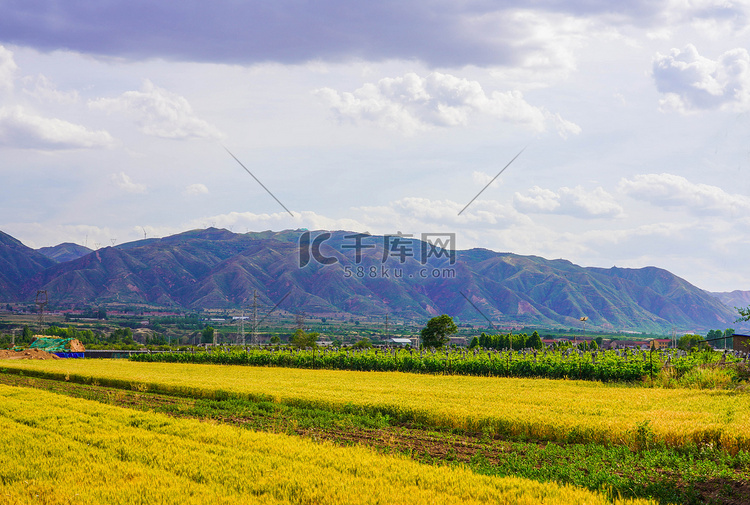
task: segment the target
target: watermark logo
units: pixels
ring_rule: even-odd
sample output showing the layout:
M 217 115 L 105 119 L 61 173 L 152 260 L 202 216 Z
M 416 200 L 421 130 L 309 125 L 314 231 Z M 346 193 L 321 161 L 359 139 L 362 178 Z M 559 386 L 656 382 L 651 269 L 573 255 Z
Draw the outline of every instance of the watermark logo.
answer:
M 380 237 L 362 233 L 344 235 L 338 246 L 342 253 L 354 252 L 354 265 L 344 265 L 344 277 L 369 278 L 456 278 L 456 269 L 451 267 L 456 264 L 456 233 L 421 233 L 418 240 L 413 234 L 398 233 Z M 333 237 L 330 232 L 322 232 L 314 236 L 311 232 L 305 230 L 299 238 L 299 265 L 301 269 L 313 262 L 323 265 L 331 265 L 340 261 L 337 256 L 326 256 L 321 250 L 321 246 Z M 373 255 L 366 255 L 368 250 L 377 249 L 379 245 L 382 251 L 379 257 L 379 264 L 373 264 Z M 415 262 L 419 264 L 420 268 L 414 268 Z M 441 266 L 433 266 L 437 261 Z M 386 266 L 394 263 L 398 266 Z

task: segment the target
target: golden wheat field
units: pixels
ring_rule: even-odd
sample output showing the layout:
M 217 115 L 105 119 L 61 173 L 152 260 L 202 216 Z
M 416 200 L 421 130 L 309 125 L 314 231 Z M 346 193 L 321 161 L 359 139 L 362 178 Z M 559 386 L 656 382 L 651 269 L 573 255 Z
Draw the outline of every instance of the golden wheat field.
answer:
M 117 385 L 136 389 L 189 394 L 193 396 L 216 397 L 221 394 L 248 395 L 267 395 L 278 401 L 302 401 L 339 408 L 349 406 L 372 407 L 407 420 L 421 421 L 432 425 L 516 435 L 523 435 L 550 440 L 630 443 L 639 426 L 673 446 L 687 443 L 718 444 L 730 451 L 750 447 L 750 394 L 727 391 L 631 388 L 606 385 L 598 382 L 405 374 L 394 372 L 363 372 L 182 364 L 140 363 L 121 360 L 58 360 L 3 363 L 2 367 L 55 375 L 82 381 Z
M 431 504 L 449 503 L 544 504 L 610 504 L 602 495 L 571 487 L 522 479 L 480 476 L 464 468 L 423 465 L 405 457 L 382 455 L 363 447 L 341 447 L 283 435 L 254 432 L 246 429 L 119 408 L 31 389 L 0 386 L 0 430 L 3 449 L 0 453 L 0 501 L 5 504 L 81 504 L 90 503 L 129 504 L 352 503 L 408 503 Z M 649 503 L 637 500 L 614 503 Z

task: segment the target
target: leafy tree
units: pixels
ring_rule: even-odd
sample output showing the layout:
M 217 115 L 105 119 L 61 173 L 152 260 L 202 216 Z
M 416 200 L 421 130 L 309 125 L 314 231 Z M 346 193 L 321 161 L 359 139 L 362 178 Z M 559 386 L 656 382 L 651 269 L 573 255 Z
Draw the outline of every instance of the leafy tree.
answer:
M 214 340 L 215 330 L 214 328 L 210 326 L 206 326 L 202 331 L 201 333 L 202 337 L 201 342 L 204 343 L 213 343 Z
M 279 344 L 280 342 L 280 337 L 277 335 L 273 335 L 270 339 L 270 343 L 273 344 Z
M 471 349 L 475 348 L 475 347 L 479 346 L 479 338 L 478 340 L 477 336 L 474 336 L 471 341 L 469 347 Z M 482 335 L 484 335 L 483 333 Z
M 356 342 L 353 346 L 354 348 L 359 349 L 371 348 L 372 344 L 369 338 L 365 337 Z
M 31 329 L 27 324 L 23 328 L 22 333 L 22 337 L 21 337 L 23 342 L 28 342 L 30 343 L 34 335 L 33 331 Z
M 319 334 L 316 332 L 307 333 L 301 329 L 297 329 L 293 335 L 290 342 L 294 347 L 299 348 L 312 348 L 317 347 L 316 340 L 317 342 Z
M 710 347 L 703 337 L 699 335 L 690 334 L 686 334 L 679 339 L 677 347 L 681 349 L 687 351 L 694 350 L 709 349 Z
M 708 340 L 717 339 L 723 337 L 723 332 L 720 330 L 711 330 L 707 333 L 706 338 Z
M 534 331 L 532 335 L 531 335 L 526 343 L 526 347 L 537 349 L 539 350 L 543 348 L 543 344 L 540 336 L 537 331 Z
M 423 346 L 430 347 L 441 348 L 450 341 L 450 336 L 456 333 L 458 329 L 450 316 L 445 314 L 435 317 L 429 320 L 426 326 L 420 332 Z

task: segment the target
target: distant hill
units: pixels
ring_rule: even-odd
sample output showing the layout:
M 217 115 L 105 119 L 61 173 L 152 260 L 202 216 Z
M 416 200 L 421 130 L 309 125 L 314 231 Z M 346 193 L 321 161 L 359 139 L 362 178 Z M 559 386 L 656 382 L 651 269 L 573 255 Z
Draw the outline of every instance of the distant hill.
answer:
M 0 231 L 0 300 L 9 301 L 15 301 L 21 298 L 21 286 L 30 278 L 55 264 L 53 260 L 24 245 L 20 241 Z
M 738 307 L 742 308 L 750 306 L 750 291 L 744 291 L 737 290 L 730 292 L 715 292 L 710 294 L 717 298 L 730 308 Z
M 96 304 L 147 304 L 187 308 L 227 308 L 248 306 L 256 289 L 263 305 L 270 308 L 283 299 L 280 309 L 316 316 L 334 315 L 381 316 L 387 313 L 395 319 L 423 321 L 434 315 L 448 313 L 461 321 L 482 324 L 541 324 L 580 328 L 580 316 L 589 316 L 589 328 L 648 331 L 723 328 L 733 322 L 737 314 L 714 296 L 663 269 L 583 268 L 570 262 L 477 249 L 457 251 L 453 263 L 447 254 L 431 256 L 424 261 L 419 253 L 430 246 L 419 241 L 406 245 L 389 243 L 386 251 L 384 237 L 361 236 L 361 257 L 358 262 L 351 232 L 337 231 L 314 243 L 322 232 L 309 233 L 313 242 L 303 248 L 307 255 L 301 258 L 299 241 L 303 231 L 270 232 L 238 234 L 213 228 L 194 230 L 164 238 L 138 241 L 98 250 L 59 264 L 17 242 L 10 245 L 0 244 L 0 259 L 12 250 L 26 259 L 16 258 L 10 271 L 17 273 L 7 281 L 8 289 L 0 292 L 1 300 L 32 300 L 37 289 L 46 289 L 53 306 L 78 306 Z
M 93 252 L 93 250 L 77 244 L 71 243 L 63 243 L 58 245 L 37 249 L 38 252 L 51 259 L 59 263 L 62 263 L 74 260 Z

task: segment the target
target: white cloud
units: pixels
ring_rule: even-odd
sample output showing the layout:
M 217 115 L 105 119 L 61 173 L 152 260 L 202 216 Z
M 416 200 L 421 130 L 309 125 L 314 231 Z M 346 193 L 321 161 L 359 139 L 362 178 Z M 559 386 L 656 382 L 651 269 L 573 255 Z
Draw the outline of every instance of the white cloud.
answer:
M 484 187 L 492 181 L 491 187 L 495 188 L 499 186 L 500 182 L 500 178 L 493 180 L 494 176 L 481 171 L 472 171 L 472 178 L 473 182 L 482 187 Z
M 192 220 L 187 224 L 187 228 L 204 228 L 210 226 L 229 229 L 237 233 L 248 231 L 275 230 L 306 228 L 311 229 L 365 231 L 366 225 L 354 219 L 346 218 L 340 219 L 327 217 L 311 211 L 294 212 L 294 218 L 285 212 L 256 214 L 252 212 L 234 212 L 203 217 Z
M 747 110 L 750 105 L 750 55 L 746 49 L 738 48 L 725 52 L 715 61 L 700 55 L 693 45 L 689 44 L 682 50 L 672 49 L 669 55 L 656 54 L 653 64 L 653 76 L 658 90 L 666 95 L 660 102 L 662 110 L 676 110 L 682 112 L 716 109 Z
M 0 46 L 0 91 L 13 89 L 13 83 L 17 66 L 14 60 L 12 52 L 1 45 Z
M 479 82 L 437 72 L 433 72 L 425 77 L 412 73 L 407 73 L 402 77 L 384 78 L 375 83 L 368 83 L 353 92 L 340 92 L 330 88 L 319 89 L 315 92 L 340 118 L 373 122 L 380 125 L 409 133 L 436 127 L 451 127 L 467 125 L 473 116 L 482 114 L 538 132 L 546 131 L 550 127 L 555 128 L 561 136 L 580 133 L 580 127 L 543 108 L 530 105 L 519 91 L 485 93 Z
M 89 107 L 113 113 L 124 113 L 134 118 L 140 127 L 141 131 L 148 135 L 172 139 L 202 138 L 213 139 L 220 139 L 222 135 L 216 127 L 197 117 L 188 101 L 183 97 L 158 87 L 146 79 L 140 91 L 129 91 L 116 98 L 101 98 L 89 101 Z
M 56 87 L 48 78 L 40 74 L 35 78 L 27 77 L 22 80 L 27 84 L 33 84 L 33 88 L 27 87 L 23 89 L 24 93 L 35 98 L 40 101 L 64 104 L 72 104 L 78 102 L 79 98 L 79 94 L 76 90 L 66 91 L 59 91 Z
M 198 183 L 189 185 L 185 189 L 184 194 L 188 196 L 195 196 L 203 194 L 208 194 L 209 192 L 208 188 L 203 184 Z
M 107 131 L 93 131 L 82 126 L 59 119 L 42 117 L 28 112 L 19 106 L 8 108 L 0 108 L 0 144 L 12 147 L 48 150 L 65 149 L 107 147 L 113 145 L 113 139 Z
M 117 233 L 110 228 L 79 224 L 63 224 L 28 222 L 23 222 L 15 222 L 3 223 L 3 231 L 18 239 L 27 246 L 35 249 L 45 247 L 52 246 L 67 242 L 74 243 L 94 249 L 97 244 L 111 246 L 113 241 L 118 244 Z
M 522 212 L 535 213 L 547 213 L 565 215 L 581 218 L 598 218 L 619 217 L 623 216 L 623 208 L 615 200 L 613 196 L 601 187 L 597 187 L 593 190 L 586 190 L 581 185 L 573 188 L 563 187 L 555 191 L 534 186 L 524 194 L 516 192 L 513 199 L 515 208 Z
M 660 173 L 662 174 L 645 174 L 637 175 L 631 179 L 623 178 L 619 184 L 620 191 L 636 199 L 650 202 L 654 205 L 665 207 L 682 207 L 696 214 L 715 213 L 726 213 L 731 214 L 750 211 L 750 197 L 742 195 L 729 193 L 716 186 L 692 183 L 685 178 L 674 174 Z
M 141 194 L 146 193 L 147 189 L 146 184 L 137 183 L 133 182 L 129 176 L 123 172 L 118 173 L 120 174 L 112 174 L 112 179 L 115 184 L 120 188 L 125 191 L 131 193 Z

